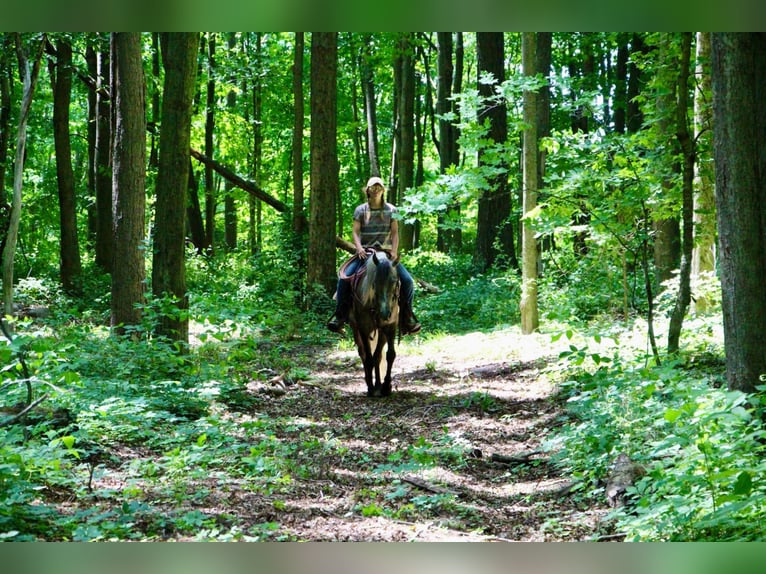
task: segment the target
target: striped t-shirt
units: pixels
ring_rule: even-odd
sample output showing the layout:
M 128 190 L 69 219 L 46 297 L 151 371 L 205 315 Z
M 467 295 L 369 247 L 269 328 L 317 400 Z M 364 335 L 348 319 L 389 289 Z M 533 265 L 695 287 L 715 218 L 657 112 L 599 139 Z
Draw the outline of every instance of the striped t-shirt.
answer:
M 379 209 L 372 209 L 367 202 L 358 206 L 354 213 L 354 220 L 360 222 L 361 228 L 360 238 L 362 245 L 366 247 L 378 245 L 384 249 L 392 249 L 391 236 L 391 223 L 393 218 L 393 214 L 397 213 L 397 208 L 393 205 L 389 203 L 384 203 L 383 207 Z

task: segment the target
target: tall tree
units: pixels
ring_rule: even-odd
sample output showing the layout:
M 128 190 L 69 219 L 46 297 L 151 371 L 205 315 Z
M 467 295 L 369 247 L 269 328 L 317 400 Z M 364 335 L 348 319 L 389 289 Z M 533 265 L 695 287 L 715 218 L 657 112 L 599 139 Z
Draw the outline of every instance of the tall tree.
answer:
M 459 165 L 458 133 L 457 133 L 454 102 L 451 98 L 454 72 L 453 59 L 453 34 L 449 32 L 438 32 L 437 36 L 438 44 L 438 58 L 437 62 L 438 78 L 436 111 L 439 118 L 439 145 L 440 167 L 441 173 L 445 173 L 453 166 Z M 447 217 L 439 215 L 439 227 L 437 231 L 437 249 L 446 253 L 460 249 L 462 238 L 460 231 L 456 226 L 457 221 L 451 221 L 459 218 L 459 205 L 452 203 L 448 209 Z
M 716 234 L 715 213 L 714 164 L 712 160 L 712 116 L 710 58 L 710 32 L 698 32 L 696 44 L 696 77 L 698 81 L 694 99 L 694 111 L 695 139 L 698 149 L 697 159 L 695 163 L 694 232 L 694 249 L 692 259 L 692 284 L 696 283 L 703 273 L 713 272 L 715 268 L 715 248 Z M 706 312 L 708 304 L 704 294 L 697 292 L 692 304 L 695 312 Z
M 212 160 L 215 156 L 214 147 L 215 112 L 216 100 L 215 94 L 216 72 L 215 58 L 216 44 L 216 36 L 215 32 L 208 32 L 207 37 L 207 73 L 208 71 L 206 98 L 205 147 L 205 155 Z M 213 168 L 206 164 L 205 169 L 205 223 L 207 247 L 212 250 L 214 247 L 216 200 L 214 186 Z
M 13 294 L 14 258 L 18 235 L 21 212 L 23 179 L 28 119 L 39 71 L 44 46 L 47 40 L 44 34 L 40 40 L 35 40 L 32 49 L 32 62 L 30 62 L 28 50 L 20 33 L 13 33 L 14 37 L 19 68 L 23 83 L 23 91 L 18 120 L 14 169 L 13 194 L 2 254 L 3 274 L 3 299 L 4 315 L 11 315 L 13 311 Z
M 145 102 L 145 82 L 142 63 L 142 44 L 141 33 L 111 33 L 112 64 L 111 91 L 114 107 L 112 188 L 113 192 L 114 254 L 112 277 L 111 325 L 115 334 L 126 334 L 128 326 L 140 325 L 142 314 L 139 304 L 144 300 L 145 265 L 144 260 L 145 223 L 146 137 Z
M 375 94 L 374 71 L 371 48 L 373 43 L 371 34 L 365 34 L 362 39 L 362 49 L 360 71 L 366 122 L 367 150 L 370 176 L 381 176 L 378 146 L 378 137 L 377 118 Z
M 414 183 L 415 137 L 414 126 L 415 82 L 415 57 L 412 33 L 401 33 L 399 47 L 400 53 L 400 85 L 398 107 L 399 124 L 398 173 L 397 183 L 398 185 L 397 202 L 402 203 L 406 194 L 406 190 L 412 187 Z M 413 237 L 414 225 L 399 223 L 400 245 L 401 250 L 410 250 L 413 246 Z
M 188 298 L 186 290 L 184 254 L 185 250 L 185 224 L 186 202 L 189 178 L 189 159 L 192 101 L 196 84 L 197 50 L 199 38 L 199 33 L 163 33 L 160 40 L 165 70 L 163 93 L 159 151 L 159 166 L 156 189 L 155 225 L 153 243 L 152 290 L 156 298 L 171 296 L 175 308 L 172 313 L 162 315 L 156 333 L 188 344 Z
M 12 67 L 11 63 L 13 51 L 13 36 L 5 33 L 0 49 L 0 210 L 6 205 L 5 189 L 8 152 L 10 144 L 11 93 Z M 6 229 L 4 225 L 0 225 L 0 239 L 4 240 Z M 6 220 L 0 214 L 0 223 Z
M 479 32 L 476 36 L 478 75 L 478 91 L 486 103 L 479 113 L 479 122 L 489 121 L 489 130 L 486 139 L 492 144 L 489 149 L 481 148 L 478 155 L 479 166 L 485 166 L 495 174 L 487 179 L 488 188 L 481 192 L 478 207 L 477 232 L 475 245 L 474 260 L 478 268 L 483 271 L 492 266 L 499 255 L 505 256 L 513 267 L 517 267 L 514 239 L 514 231 L 509 219 L 511 211 L 511 195 L 508 180 L 508 164 L 505 153 L 499 150 L 505 145 L 507 138 L 507 110 L 504 103 L 499 103 L 492 97 L 496 87 L 505 82 L 504 55 L 504 34 L 500 32 Z M 493 76 L 495 83 L 487 83 L 483 77 L 487 73 Z
M 308 248 L 307 281 L 308 285 L 319 285 L 330 295 L 337 283 L 335 248 L 335 203 L 339 188 L 337 148 L 337 33 L 323 33 L 313 32 L 311 39 L 311 126 L 310 159 L 311 163 L 309 244 Z
M 263 72 L 262 37 L 261 33 L 255 33 L 256 72 L 253 76 L 252 96 L 253 118 L 253 155 L 252 172 L 253 180 L 257 187 L 261 185 L 261 170 L 263 158 L 263 140 L 262 83 Z M 262 202 L 253 195 L 249 195 L 248 201 L 250 220 L 250 252 L 254 254 L 262 248 Z
M 96 230 L 95 263 L 105 271 L 111 272 L 114 253 L 113 214 L 112 197 L 112 151 L 111 106 L 109 87 L 111 71 L 109 50 L 103 48 L 98 51 L 97 60 L 96 91 L 96 134 L 94 154 L 94 177 L 97 225 Z
M 293 230 L 298 236 L 302 236 L 306 231 L 307 223 L 304 208 L 303 161 L 303 135 L 305 119 L 304 108 L 303 81 L 303 70 L 305 39 L 303 32 L 296 32 L 295 37 L 293 68 L 293 105 L 294 115 L 292 161 L 293 198 Z
M 524 90 L 524 121 L 526 125 L 523 136 L 523 214 L 527 214 L 535 208 L 537 203 L 538 151 L 537 126 L 537 99 L 535 90 Z M 522 245 L 522 290 L 520 304 L 522 333 L 530 334 L 537 330 L 539 324 L 537 290 L 537 250 L 535 234 L 528 221 L 523 220 Z M 522 33 L 522 64 L 524 76 L 536 76 L 536 42 L 535 33 Z
M 754 392 L 766 370 L 766 300 L 763 283 L 766 272 L 766 146 L 766 116 L 762 113 L 763 101 L 766 94 L 766 33 L 715 33 L 712 37 L 712 76 L 717 219 L 719 232 L 720 265 L 726 370 L 729 389 Z
M 681 151 L 682 191 L 682 252 L 679 276 L 679 288 L 675 304 L 671 314 L 668 335 L 668 353 L 677 353 L 683 320 L 691 300 L 690 282 L 693 247 L 693 188 L 695 153 L 695 147 L 689 123 L 688 113 L 689 105 L 689 91 L 688 84 L 690 69 L 692 42 L 692 33 L 682 33 L 681 38 L 681 49 L 676 88 L 676 95 L 675 134 Z
M 677 175 L 680 167 L 676 157 L 678 150 L 674 136 L 676 102 L 675 97 L 675 83 L 678 79 L 677 72 L 679 58 L 673 34 L 663 33 L 660 37 L 658 52 L 659 71 L 655 78 L 656 92 L 654 107 L 657 117 L 653 125 L 663 147 L 671 151 L 665 159 L 669 165 L 665 170 L 661 185 L 664 198 L 672 198 L 674 188 L 677 184 Z M 654 248 L 654 258 L 656 278 L 658 289 L 663 290 L 662 284 L 672 278 L 680 263 L 681 236 L 679 218 L 676 212 L 666 209 L 655 209 L 653 216 Z
M 224 241 L 227 250 L 231 251 L 237 248 L 237 211 L 233 184 L 228 180 L 225 184 L 224 203 Z M 259 157 L 260 110 L 258 110 L 260 103 L 260 83 L 259 74 L 256 72 L 254 81 L 252 97 L 253 97 L 254 115 L 256 119 L 254 123 L 254 149 L 253 172 L 255 185 L 260 185 L 257 176 Z M 237 92 L 232 86 L 226 94 L 226 108 L 231 113 L 235 113 Z M 228 53 L 231 58 L 237 42 L 236 33 L 230 31 L 227 35 L 227 43 Z M 228 81 L 231 86 L 236 85 L 236 77 L 233 73 Z M 260 53 L 260 34 L 257 34 L 257 49 Z
M 70 108 L 72 85 L 72 43 L 66 36 L 61 35 L 55 45 L 55 58 L 49 59 L 49 70 L 53 95 L 53 128 L 59 203 L 60 231 L 59 253 L 60 257 L 60 277 L 62 286 L 65 292 L 74 293 L 80 290 L 80 278 L 82 271 L 77 230 L 76 204 L 72 158 L 71 139 L 69 129 Z

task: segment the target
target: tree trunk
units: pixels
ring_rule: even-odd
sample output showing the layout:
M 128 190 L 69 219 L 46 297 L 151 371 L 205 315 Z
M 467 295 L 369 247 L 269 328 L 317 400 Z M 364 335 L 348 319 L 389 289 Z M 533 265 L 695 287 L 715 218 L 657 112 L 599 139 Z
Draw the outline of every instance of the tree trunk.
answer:
M 72 45 L 67 39 L 62 38 L 57 42 L 55 64 L 51 58 L 49 65 L 49 69 L 53 94 L 53 127 L 59 203 L 60 227 L 60 277 L 63 290 L 71 295 L 80 291 L 80 277 L 82 272 L 77 231 L 77 225 L 71 143 L 69 129 L 69 123 L 72 81 Z
M 207 69 L 208 73 L 207 88 L 205 133 L 205 155 L 209 158 L 214 159 L 214 140 L 213 140 L 215 125 L 215 46 L 216 40 L 214 31 L 207 34 Z M 216 202 L 212 167 L 206 164 L 205 171 L 205 221 L 207 246 L 212 252 L 214 248 Z
M 437 36 L 439 49 L 438 58 L 438 82 L 436 111 L 438 115 L 442 116 L 439 120 L 439 144 L 440 166 L 441 173 L 446 173 L 451 166 L 457 166 L 459 162 L 459 152 L 457 142 L 457 130 L 452 121 L 444 116 L 455 112 L 451 98 L 453 77 L 453 36 L 451 32 L 438 32 Z M 459 204 L 451 203 L 446 216 L 439 216 L 439 226 L 437 232 L 437 250 L 444 252 L 453 252 L 459 250 L 462 239 L 460 232 L 455 228 L 459 218 Z
M 688 125 L 688 82 L 690 67 L 692 40 L 692 33 L 683 33 L 681 44 L 681 59 L 677 84 L 676 111 L 676 137 L 682 152 L 682 203 L 682 253 L 679 277 L 679 288 L 677 298 L 670 319 L 668 339 L 668 354 L 677 353 L 684 317 L 691 301 L 690 282 L 693 245 L 693 186 L 695 155 L 695 147 Z
M 5 315 L 13 315 L 13 297 L 14 259 L 18 235 L 21 211 L 22 197 L 23 173 L 25 154 L 28 117 L 39 72 L 39 68 L 43 50 L 46 41 L 45 34 L 39 41 L 31 66 L 20 33 L 14 33 L 15 41 L 20 73 L 23 81 L 23 92 L 18 121 L 17 138 L 14 171 L 13 194 L 9 217 L 8 227 L 2 254 L 3 272 L 3 306 Z
M 307 285 L 319 285 L 329 296 L 334 291 L 337 279 L 336 270 L 335 242 L 336 210 L 335 201 L 339 190 L 337 148 L 336 118 L 337 102 L 337 33 L 312 33 L 311 48 L 311 122 L 312 130 L 310 146 L 311 168 L 311 182 L 309 243 L 307 267 Z
M 165 71 L 159 151 L 159 168 L 157 177 L 152 282 L 153 295 L 156 299 L 172 297 L 174 308 L 171 313 L 162 313 L 156 334 L 188 344 L 188 300 L 185 277 L 185 220 L 188 179 L 192 101 L 196 84 L 197 49 L 199 37 L 198 33 L 162 33 L 161 46 Z
M 400 144 L 398 162 L 398 187 L 397 202 L 402 203 L 406 194 L 406 190 L 412 187 L 414 182 L 415 137 L 414 128 L 415 72 L 414 48 L 411 33 L 403 33 L 400 39 L 401 61 L 401 90 L 399 94 Z M 413 247 L 413 237 L 414 225 L 399 222 L 400 249 L 404 251 L 409 250 Z
M 537 249 L 534 231 L 528 221 L 523 221 L 522 246 L 522 290 L 520 304 L 522 334 L 531 334 L 538 329 L 539 323 L 537 293 Z M 537 137 L 537 97 L 534 91 L 524 90 L 524 121 L 527 126 L 523 134 L 523 213 L 527 214 L 536 207 L 537 197 L 538 152 Z M 533 77 L 536 73 L 536 42 L 535 33 L 522 33 L 522 65 L 524 75 Z
M 95 89 L 89 89 L 87 94 L 88 112 L 87 136 L 88 148 L 87 156 L 88 160 L 87 175 L 87 227 L 86 244 L 89 249 L 95 246 L 95 241 L 97 230 L 97 214 L 95 202 L 95 153 L 97 126 L 97 94 Z M 95 38 L 88 38 L 85 55 L 88 74 L 94 80 L 98 75 L 98 54 L 94 48 Z
M 157 140 L 157 128 L 161 123 L 160 94 L 160 34 L 152 31 L 151 36 L 152 45 L 151 52 L 151 70 L 152 74 L 151 91 L 151 118 L 150 122 L 151 128 L 149 131 L 151 137 L 149 161 L 149 167 L 153 168 L 157 168 L 159 164 Z
M 657 291 L 664 291 L 663 283 L 673 278 L 675 270 L 679 268 L 681 244 L 681 237 L 679 220 L 677 216 L 673 215 L 661 219 L 653 218 L 654 243 L 654 257 Z M 674 156 L 678 151 L 672 139 L 674 118 L 674 111 L 676 107 L 673 91 L 661 90 L 656 97 L 656 107 L 659 117 L 656 125 L 659 137 L 667 140 L 670 153 Z M 678 64 L 671 45 L 671 37 L 670 33 L 664 33 L 660 39 L 659 58 L 661 66 L 668 70 L 666 78 L 669 85 L 678 80 L 674 73 Z M 672 174 L 665 177 L 662 183 L 663 196 L 669 196 L 676 183 L 676 177 L 679 167 L 675 157 L 669 157 L 667 161 L 672 162 L 671 170 Z
M 712 273 L 715 269 L 715 246 L 716 236 L 715 213 L 715 190 L 714 185 L 715 171 L 712 159 L 712 121 L 710 55 L 710 32 L 697 32 L 697 55 L 696 76 L 698 80 L 698 88 L 695 93 L 694 105 L 695 113 L 695 140 L 699 151 L 695 167 L 694 231 L 695 235 L 692 263 L 692 288 L 703 273 Z M 709 305 L 704 294 L 698 292 L 692 303 L 693 312 L 704 313 Z
M 142 316 L 140 305 L 144 299 L 145 264 L 144 257 L 145 231 L 146 129 L 145 110 L 145 82 L 142 63 L 142 39 L 140 33 L 112 33 L 112 76 L 111 91 L 114 109 L 112 187 L 113 191 L 114 253 L 112 278 L 111 325 L 115 334 L 126 334 L 128 326 L 139 326 Z
M 720 267 L 727 379 L 729 389 L 754 392 L 766 370 L 766 298 L 763 293 L 766 269 L 766 118 L 761 111 L 766 93 L 766 35 L 759 33 L 714 33 L 712 39 L 712 76 L 717 218 L 719 233 Z
M 255 185 L 261 186 L 261 165 L 263 160 L 262 105 L 262 87 L 261 83 L 262 55 L 262 39 L 260 33 L 255 33 L 256 49 L 256 62 L 259 73 L 254 74 L 252 93 L 253 119 L 253 157 L 252 174 Z M 249 196 L 248 201 L 250 220 L 250 253 L 254 254 L 262 249 L 262 228 L 261 224 L 262 208 L 260 200 L 253 196 Z
M 378 142 L 377 119 L 373 70 L 371 48 L 372 36 L 367 34 L 362 38 L 363 48 L 361 60 L 361 81 L 365 107 L 367 145 L 367 151 L 369 163 L 369 175 L 380 177 L 380 165 L 378 147 Z
M 538 141 L 551 135 L 550 87 L 546 84 L 537 92 L 537 133 Z M 538 32 L 536 40 L 536 72 L 546 78 L 550 75 L 552 63 L 552 32 Z M 537 242 L 538 246 L 538 277 L 543 274 L 543 259 L 540 254 L 544 251 L 550 251 L 554 249 L 554 234 L 543 235 Z M 538 151 L 538 200 L 546 201 L 546 197 L 540 193 L 545 187 L 544 177 L 545 173 L 546 153 L 543 148 Z M 516 224 L 514 230 L 519 228 Z
M 292 160 L 293 182 L 293 230 L 299 238 L 306 232 L 307 224 L 304 207 L 303 164 L 304 101 L 303 86 L 303 66 L 305 41 L 303 32 L 296 32 L 295 37 L 295 48 L 293 68 L 293 78 L 294 118 Z
M 114 253 L 114 239 L 112 193 L 112 162 L 111 101 L 106 93 L 110 80 L 110 57 L 108 52 L 102 50 L 98 54 L 98 72 L 96 78 L 97 117 L 96 121 L 95 166 L 95 193 L 97 218 L 95 260 L 98 266 L 105 271 L 111 272 Z
M 12 51 L 13 37 L 9 34 L 5 34 L 3 43 L 0 47 L 0 210 L 4 209 L 6 202 L 6 195 L 5 190 L 8 153 L 10 141 L 11 93 L 11 82 L 13 74 L 10 55 Z M 1 224 L 8 219 L 0 213 L 0 253 L 1 255 L 6 233 L 6 226 Z
M 204 226 L 199 199 L 198 183 L 189 157 L 187 201 L 187 222 L 192 242 L 198 253 L 203 253 L 205 248 L 205 235 Z
M 492 144 L 490 149 L 480 148 L 478 156 L 479 166 L 499 171 L 495 176 L 488 178 L 488 188 L 481 191 L 478 207 L 477 232 L 474 256 L 474 261 L 480 271 L 485 271 L 494 264 L 498 256 L 505 256 L 512 267 L 518 267 L 515 250 L 513 227 L 510 222 L 511 204 L 510 189 L 508 183 L 508 163 L 503 152 L 497 153 L 498 149 L 505 146 L 507 138 L 507 110 L 505 105 L 489 99 L 494 94 L 495 88 L 505 81 L 504 58 L 504 34 L 500 32 L 478 32 L 476 36 L 478 71 L 479 79 L 485 71 L 491 73 L 497 83 L 490 85 L 477 80 L 479 94 L 487 102 L 479 113 L 479 122 L 489 121 L 489 131 L 486 138 Z M 500 158 L 495 161 L 489 158 Z

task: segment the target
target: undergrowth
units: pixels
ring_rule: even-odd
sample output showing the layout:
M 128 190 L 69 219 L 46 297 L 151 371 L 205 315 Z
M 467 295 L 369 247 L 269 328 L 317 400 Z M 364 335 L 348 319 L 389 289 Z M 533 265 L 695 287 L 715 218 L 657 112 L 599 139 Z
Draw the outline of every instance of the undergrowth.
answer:
M 187 269 L 191 308 L 191 348 L 182 354 L 173 343 L 151 336 L 161 301 L 149 300 L 135 338 L 110 337 L 108 326 L 108 277 L 93 273 L 81 299 L 67 298 L 47 279 L 28 279 L 18 285 L 18 299 L 26 305 L 45 305 L 52 311 L 45 318 L 14 322 L 14 339 L 0 346 L 0 540 L 162 540 L 167 539 L 280 540 L 279 525 L 270 521 L 244 528 L 230 512 L 208 515 L 178 503 L 212 495 L 215 481 L 263 495 L 277 508 L 286 504 L 280 496 L 296 478 L 321 477 L 322 461 L 353 456 L 329 434 L 321 440 L 305 432 L 308 421 L 274 419 L 259 411 L 246 385 L 278 377 L 295 383 L 311 372 L 307 350 L 336 341 L 323 327 L 333 303 L 329 296 L 302 285 L 290 253 L 262 253 L 256 257 L 190 257 Z M 547 322 L 565 325 L 554 337 L 569 339 L 569 350 L 548 368 L 565 402 L 565 418 L 550 431 L 548 446 L 555 463 L 576 482 L 572 494 L 587 503 L 604 497 L 604 483 L 617 453 L 625 453 L 647 471 L 628 491 L 627 504 L 611 513 L 608 526 L 629 540 L 753 540 L 763 538 L 766 500 L 762 398 L 725 390 L 719 316 L 713 312 L 686 321 L 681 354 L 655 366 L 639 343 L 646 328 L 634 316 L 629 323 L 613 320 L 622 298 L 615 272 L 592 261 L 578 271 L 575 282 L 566 282 L 552 269 L 540 279 L 540 298 Z M 448 333 L 495 329 L 518 323 L 519 276 L 513 271 L 477 274 L 469 257 L 417 251 L 406 260 L 412 275 L 440 288 L 437 293 L 417 291 L 415 307 L 424 326 L 423 341 Z M 449 435 L 425 437 L 406 449 L 370 459 L 370 485 L 361 490 L 352 512 L 401 520 L 453 516 L 472 522 L 471 513 L 452 494 L 431 494 L 407 498 L 401 483 L 390 474 L 442 464 L 456 468 L 465 463 L 463 446 Z M 22 418 L 17 417 L 30 387 L 42 402 Z M 118 469 L 126 478 L 114 487 L 92 488 L 99 478 L 105 485 Z

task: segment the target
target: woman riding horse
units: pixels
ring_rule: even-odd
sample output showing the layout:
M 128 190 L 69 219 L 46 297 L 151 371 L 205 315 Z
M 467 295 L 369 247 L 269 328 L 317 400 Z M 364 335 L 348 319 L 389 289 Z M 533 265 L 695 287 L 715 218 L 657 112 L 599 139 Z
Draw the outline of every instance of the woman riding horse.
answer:
M 398 212 L 395 206 L 384 201 L 385 185 L 380 177 L 370 177 L 364 190 L 369 200 L 355 208 L 353 220 L 353 238 L 357 256 L 348 264 L 345 270 L 346 276 L 351 276 L 367 258 L 367 248 L 372 247 L 389 252 L 392 260 L 397 260 L 399 240 L 398 221 L 392 216 Z M 412 277 L 403 265 L 399 262 L 398 271 L 401 283 L 400 302 L 400 330 L 402 334 L 413 334 L 419 332 L 421 327 L 413 312 L 414 284 Z M 337 298 L 335 315 L 326 325 L 332 332 L 340 332 L 348 321 L 352 300 L 352 288 L 348 281 L 339 278 L 337 288 Z

